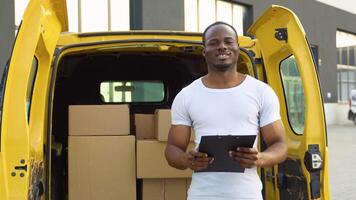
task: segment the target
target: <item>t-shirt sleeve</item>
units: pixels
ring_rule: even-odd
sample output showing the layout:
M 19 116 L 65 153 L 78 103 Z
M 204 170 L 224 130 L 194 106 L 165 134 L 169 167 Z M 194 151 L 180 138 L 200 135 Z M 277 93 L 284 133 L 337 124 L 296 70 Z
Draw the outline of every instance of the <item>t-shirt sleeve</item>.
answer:
M 188 109 L 186 105 L 186 100 L 184 95 L 183 90 L 177 94 L 173 102 L 171 109 L 172 126 L 173 125 L 182 125 L 191 126 L 192 124 L 192 122 L 189 115 Z
M 263 127 L 271 123 L 280 119 L 280 107 L 277 95 L 276 94 L 271 87 L 268 86 L 263 93 L 262 100 L 262 105 L 260 113 L 260 127 Z

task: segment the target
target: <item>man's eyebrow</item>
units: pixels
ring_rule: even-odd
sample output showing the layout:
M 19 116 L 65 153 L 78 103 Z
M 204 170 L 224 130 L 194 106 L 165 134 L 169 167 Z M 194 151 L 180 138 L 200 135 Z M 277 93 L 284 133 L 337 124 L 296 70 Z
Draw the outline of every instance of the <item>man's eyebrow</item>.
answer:
M 235 37 L 227 36 L 228 37 L 224 37 L 224 39 L 237 39 Z
M 226 36 L 228 37 L 224 37 L 224 40 L 236 40 L 236 38 L 231 36 Z M 211 38 L 206 40 L 208 42 L 213 41 L 213 42 L 218 40 L 218 38 L 216 37 Z
M 211 41 L 218 40 L 218 38 L 214 37 L 215 38 L 211 38 L 206 41 Z

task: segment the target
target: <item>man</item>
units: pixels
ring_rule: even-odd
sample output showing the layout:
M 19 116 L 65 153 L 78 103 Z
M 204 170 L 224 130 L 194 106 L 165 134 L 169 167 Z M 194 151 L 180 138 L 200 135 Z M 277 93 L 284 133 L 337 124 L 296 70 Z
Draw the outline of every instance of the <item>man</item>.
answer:
M 257 172 L 257 167 L 263 167 L 272 166 L 286 159 L 287 148 L 284 129 L 280 119 L 278 98 L 272 89 L 266 84 L 257 80 L 250 76 L 237 73 L 237 62 L 239 54 L 238 39 L 236 31 L 232 26 L 223 22 L 216 22 L 206 28 L 203 34 L 204 55 L 208 69 L 208 74 L 196 80 L 180 92 L 176 97 L 172 105 L 172 124 L 165 153 L 168 163 L 173 167 L 180 169 L 190 168 L 195 171 L 205 169 L 210 163 L 214 162 L 214 158 L 209 157 L 203 152 L 198 152 L 194 149 L 186 152 L 190 137 L 190 128 L 194 128 L 196 136 L 195 143 L 199 144 L 202 135 L 257 135 L 260 127 L 263 138 L 267 145 L 267 149 L 261 153 L 257 149 L 257 138 L 253 148 L 239 148 L 228 153 L 239 165 L 246 168 L 244 173 L 216 172 L 193 173 L 191 185 L 188 192 L 188 200 L 234 200 L 247 199 L 262 200 L 262 185 Z

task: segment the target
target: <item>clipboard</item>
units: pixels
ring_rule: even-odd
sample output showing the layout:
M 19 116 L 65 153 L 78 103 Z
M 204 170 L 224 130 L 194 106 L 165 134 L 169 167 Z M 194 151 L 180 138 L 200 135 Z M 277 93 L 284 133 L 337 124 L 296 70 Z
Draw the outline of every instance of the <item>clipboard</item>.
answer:
M 245 147 L 252 148 L 256 138 L 256 135 L 217 135 L 215 136 L 202 136 L 198 149 L 199 152 L 207 153 L 209 157 L 214 157 L 213 163 L 209 165 L 206 169 L 194 172 L 231 172 L 244 173 L 245 168 L 239 166 L 237 162 L 232 159 L 229 155 L 229 150 L 234 150 L 238 147 Z

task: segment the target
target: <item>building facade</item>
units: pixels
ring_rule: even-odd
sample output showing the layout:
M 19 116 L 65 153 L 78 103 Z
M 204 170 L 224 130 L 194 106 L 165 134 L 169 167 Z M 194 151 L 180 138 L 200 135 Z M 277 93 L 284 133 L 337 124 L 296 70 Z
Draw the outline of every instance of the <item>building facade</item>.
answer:
M 84 0 L 68 0 L 69 31 L 78 32 L 115 30 L 173 30 L 201 32 L 209 24 L 215 21 L 225 21 L 233 25 L 237 30 L 239 34 L 244 34 L 248 28 L 262 13 L 268 7 L 272 4 L 282 5 L 294 11 L 299 18 L 305 30 L 315 58 L 324 102 L 327 124 L 343 124 L 352 123 L 347 120 L 348 102 L 349 94 L 352 89 L 356 89 L 356 15 L 316 1 L 306 0 L 266 0 L 262 1 L 256 0 L 109 0 L 105 1 L 99 0 L 88 1 Z M 0 25 L 1 29 L 0 36 L 0 70 L 2 71 L 10 54 L 17 27 L 20 23 L 21 13 L 28 1 L 24 0 L 20 6 L 19 1 L 8 0 L 3 2 L 0 8 Z

